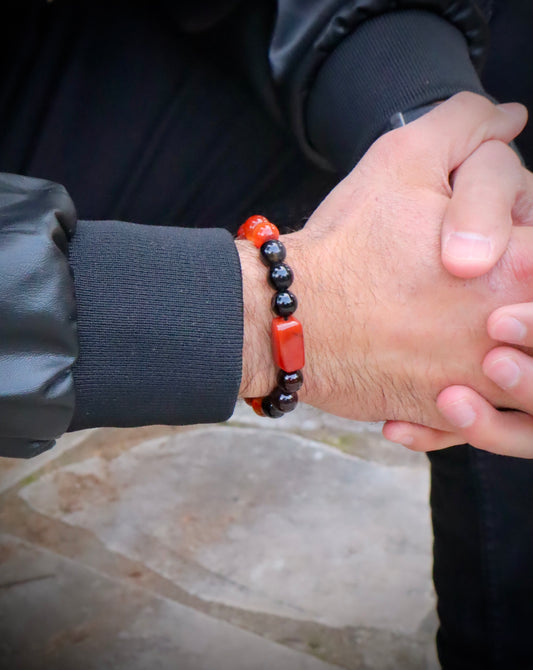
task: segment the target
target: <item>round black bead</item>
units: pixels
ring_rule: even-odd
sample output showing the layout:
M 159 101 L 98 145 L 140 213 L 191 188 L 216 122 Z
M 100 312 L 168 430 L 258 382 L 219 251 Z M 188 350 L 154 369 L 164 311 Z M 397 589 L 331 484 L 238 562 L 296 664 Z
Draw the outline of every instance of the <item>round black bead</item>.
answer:
M 279 316 L 286 318 L 293 314 L 296 310 L 298 305 L 296 296 L 289 291 L 281 291 L 276 293 L 275 293 L 272 299 L 272 310 Z
M 279 387 L 277 387 L 270 393 L 269 397 L 274 407 L 281 411 L 283 413 L 289 412 L 295 409 L 298 402 L 298 397 L 296 393 L 287 393 Z
M 299 370 L 292 372 L 286 372 L 283 370 L 279 370 L 277 380 L 278 385 L 281 389 L 287 393 L 294 393 L 300 390 L 304 380 L 303 373 Z
M 280 418 L 284 412 L 274 405 L 270 396 L 267 396 L 262 399 L 262 403 L 261 407 L 265 416 L 272 418 Z
M 271 267 L 268 274 L 268 282 L 272 288 L 278 291 L 283 291 L 289 288 L 293 281 L 293 274 L 291 269 L 288 265 L 281 263 Z
M 264 264 L 268 266 L 275 265 L 283 262 L 286 256 L 286 250 L 282 242 L 278 240 L 272 239 L 263 243 L 260 249 L 260 256 Z

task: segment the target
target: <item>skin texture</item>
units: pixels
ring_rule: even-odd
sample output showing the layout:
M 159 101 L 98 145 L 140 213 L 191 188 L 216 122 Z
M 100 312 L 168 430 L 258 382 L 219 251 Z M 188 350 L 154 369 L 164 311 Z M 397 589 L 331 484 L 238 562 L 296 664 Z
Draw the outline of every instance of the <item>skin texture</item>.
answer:
M 520 406 L 525 412 L 498 411 L 482 396 L 469 387 L 456 385 L 444 389 L 437 397 L 437 407 L 452 429 L 447 431 L 435 430 L 426 426 L 400 422 L 389 422 L 384 428 L 385 436 L 414 450 L 421 451 L 431 451 L 468 442 L 479 448 L 500 454 L 533 459 L 533 395 L 533 359 L 523 351 L 507 346 L 498 346 L 489 351 L 482 363 L 482 369 L 486 376 L 513 398 L 513 406 Z M 487 333 L 495 341 L 505 341 L 523 348 L 533 346 L 533 305 L 528 303 L 500 307 L 488 317 Z
M 304 327 L 306 346 L 305 382 L 300 399 L 340 416 L 364 420 L 399 419 L 447 430 L 451 428 L 434 403 L 441 389 L 456 383 L 474 388 L 496 406 L 524 408 L 483 374 L 480 364 L 493 345 L 484 327 L 490 313 L 501 305 L 526 301 L 533 293 L 533 229 L 513 226 L 504 254 L 498 246 L 489 259 L 502 256 L 491 271 L 469 280 L 452 276 L 441 262 L 441 236 L 458 209 L 450 183 L 451 172 L 459 180 L 459 168 L 485 143 L 496 140 L 505 146 L 523 127 L 527 116 L 521 105 L 496 106 L 475 94 L 461 93 L 412 124 L 381 137 L 350 174 L 325 199 L 302 231 L 284 236 L 288 261 L 295 273 L 294 291 L 300 302 L 297 314 Z M 245 242 L 237 243 L 242 265 L 245 312 L 242 396 L 264 395 L 273 388 L 275 371 L 270 354 L 270 292 L 256 249 Z M 468 171 L 461 172 L 463 203 L 468 191 Z

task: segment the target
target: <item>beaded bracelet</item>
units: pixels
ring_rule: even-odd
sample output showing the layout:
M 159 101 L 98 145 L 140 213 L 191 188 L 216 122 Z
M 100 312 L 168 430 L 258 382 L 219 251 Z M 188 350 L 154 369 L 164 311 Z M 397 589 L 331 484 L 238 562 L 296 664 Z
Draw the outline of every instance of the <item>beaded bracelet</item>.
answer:
M 302 324 L 293 316 L 298 304 L 295 295 L 288 290 L 294 280 L 291 268 L 284 262 L 286 255 L 286 248 L 279 239 L 279 232 L 276 226 L 262 216 L 256 215 L 248 218 L 239 228 L 237 238 L 250 240 L 260 251 L 261 260 L 268 267 L 267 282 L 276 291 L 272 299 L 271 306 L 275 316 L 272 321 L 272 348 L 274 361 L 279 369 L 277 380 L 277 385 L 268 396 L 244 399 L 258 415 L 273 418 L 278 418 L 295 409 L 298 401 L 297 392 L 303 384 L 303 375 L 301 371 L 305 361 Z

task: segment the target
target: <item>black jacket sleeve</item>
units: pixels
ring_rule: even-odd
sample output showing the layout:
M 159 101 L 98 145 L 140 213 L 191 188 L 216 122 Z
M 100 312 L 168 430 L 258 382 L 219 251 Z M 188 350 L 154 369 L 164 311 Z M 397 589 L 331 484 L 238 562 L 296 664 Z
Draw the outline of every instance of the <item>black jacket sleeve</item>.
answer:
M 113 221 L 76 223 L 75 207 L 63 187 L 46 181 L 0 174 L 0 456 L 31 457 L 51 447 L 63 432 L 87 427 L 216 422 L 230 417 L 240 384 L 243 322 L 240 265 L 233 239 L 227 231 L 218 229 L 193 230 L 170 227 L 146 226 Z
M 80 355 L 73 369 L 76 405 L 70 426 L 71 430 L 97 426 L 132 426 L 158 424 L 178 425 L 222 421 L 232 415 L 241 379 L 243 323 L 241 274 L 238 254 L 230 233 L 222 229 L 188 229 L 134 224 L 114 221 L 80 221 L 69 248 L 76 298 Z
M 0 456 L 33 456 L 53 445 L 53 440 L 68 428 L 75 406 L 72 367 L 78 352 L 73 283 L 68 262 L 68 243 L 75 231 L 76 215 L 73 204 L 63 187 L 46 181 L 4 174 L 0 178 Z
M 405 112 L 446 98 L 461 90 L 483 93 L 477 72 L 482 67 L 488 44 L 488 21 L 490 2 L 463 0 L 358 0 L 352 1 L 282 0 L 279 4 L 269 55 L 272 71 L 282 108 L 304 152 L 317 163 L 344 173 L 351 169 L 376 138 L 387 129 L 388 120 L 395 112 Z
M 354 166 L 377 137 L 391 128 L 390 119 L 397 112 L 405 113 L 448 98 L 459 91 L 468 91 L 485 94 L 471 58 L 465 36 L 456 26 L 434 13 L 417 10 L 406 10 L 382 14 L 364 22 L 338 45 L 318 71 L 306 99 L 304 122 L 309 153 L 316 152 L 343 175 Z M 364 53 L 364 63 L 358 58 Z
M 240 59 L 257 92 L 267 107 L 288 125 L 305 154 L 318 165 L 343 173 L 351 168 L 379 135 L 385 131 L 391 115 L 429 105 L 462 90 L 484 93 L 478 75 L 485 60 L 489 37 L 488 26 L 493 0 L 276 0 L 258 0 L 252 3 L 235 0 L 209 0 L 205 2 L 162 0 L 184 31 L 200 32 L 221 22 L 223 32 L 237 22 L 241 28 L 229 37 L 237 40 Z

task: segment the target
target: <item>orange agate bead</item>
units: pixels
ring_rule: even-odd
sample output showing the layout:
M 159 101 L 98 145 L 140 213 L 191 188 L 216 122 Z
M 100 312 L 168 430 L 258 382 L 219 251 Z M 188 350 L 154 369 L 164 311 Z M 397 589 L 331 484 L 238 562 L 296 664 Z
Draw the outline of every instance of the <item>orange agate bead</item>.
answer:
M 263 399 L 262 397 L 258 397 L 256 398 L 247 399 L 247 403 L 249 399 L 251 401 L 247 404 L 249 404 L 257 415 L 263 417 L 265 416 L 262 407 L 262 403 Z
M 286 372 L 293 372 L 299 370 L 304 367 L 305 360 L 304 349 L 303 331 L 301 323 L 292 316 L 286 319 L 282 317 L 277 317 L 272 320 L 272 345 L 274 362 L 280 368 Z
M 275 225 L 268 221 L 265 223 L 261 223 L 255 227 L 247 237 L 258 249 L 266 242 L 270 240 L 279 238 L 279 231 Z
M 250 239 L 250 235 L 254 228 L 260 224 L 264 223 L 268 224 L 269 222 L 267 218 L 261 215 L 255 215 L 248 218 L 239 228 L 237 234 L 238 239 Z

